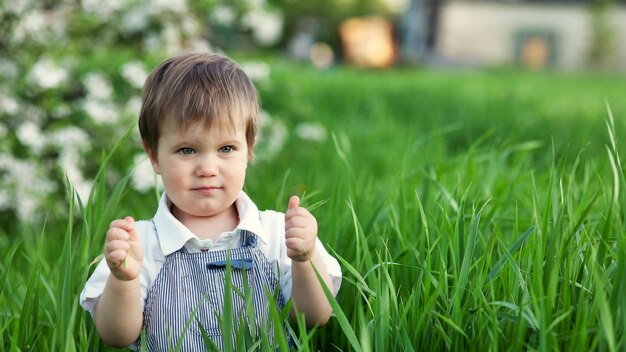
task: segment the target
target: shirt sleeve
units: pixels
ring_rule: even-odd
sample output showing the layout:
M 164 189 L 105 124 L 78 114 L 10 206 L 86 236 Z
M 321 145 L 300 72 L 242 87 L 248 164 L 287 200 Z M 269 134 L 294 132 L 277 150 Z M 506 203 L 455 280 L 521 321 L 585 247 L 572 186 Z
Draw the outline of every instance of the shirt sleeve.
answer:
M 106 261 L 103 257 L 99 263 L 91 276 L 86 283 L 80 295 L 80 305 L 95 318 L 95 309 L 103 291 L 110 272 L 106 263 Z
M 332 292 L 333 290 L 333 296 L 336 296 L 338 292 L 341 285 L 342 278 L 342 274 L 340 266 L 336 258 L 330 255 L 318 237 L 316 243 L 316 248 L 321 256 L 326 269 L 333 285 Z
M 269 245 L 268 252 L 268 259 L 273 259 L 278 261 L 280 274 L 280 289 L 284 299 L 289 300 L 291 296 L 292 284 L 292 260 L 287 255 L 284 226 L 285 226 L 284 213 L 269 211 L 264 211 L 262 217 L 262 221 L 271 238 L 270 242 L 274 245 Z M 316 250 L 318 251 L 327 272 L 331 280 L 332 286 L 331 290 L 334 296 L 338 293 L 342 280 L 342 275 L 340 266 L 337 260 L 328 253 L 328 252 L 318 237 L 316 240 Z

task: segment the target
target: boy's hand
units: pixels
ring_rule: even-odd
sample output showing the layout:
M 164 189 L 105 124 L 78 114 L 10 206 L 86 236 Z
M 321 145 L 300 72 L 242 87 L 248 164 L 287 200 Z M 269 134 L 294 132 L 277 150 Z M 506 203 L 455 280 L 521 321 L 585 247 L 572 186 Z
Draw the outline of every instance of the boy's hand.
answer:
M 289 200 L 288 210 L 285 215 L 285 236 L 286 240 L 287 254 L 292 260 L 301 262 L 308 261 L 315 249 L 315 245 L 317 236 L 317 223 L 315 217 L 306 209 L 300 206 L 300 199 L 296 196 L 292 196 Z
M 129 281 L 138 278 L 141 270 L 141 263 L 143 259 L 143 248 L 135 230 L 134 219 L 128 215 L 126 218 L 114 220 L 111 224 L 106 236 L 104 254 L 111 273 L 118 279 L 122 281 Z

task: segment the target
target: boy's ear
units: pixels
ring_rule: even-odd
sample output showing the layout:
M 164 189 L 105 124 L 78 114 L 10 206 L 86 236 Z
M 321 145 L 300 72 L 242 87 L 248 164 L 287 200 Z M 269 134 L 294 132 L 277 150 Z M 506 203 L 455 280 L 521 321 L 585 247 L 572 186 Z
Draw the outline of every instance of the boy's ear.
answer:
M 143 147 L 146 153 L 149 157 L 154 171 L 156 172 L 154 173 L 160 174 L 160 170 L 156 156 L 156 153 L 153 152 L 146 142 L 143 142 Z

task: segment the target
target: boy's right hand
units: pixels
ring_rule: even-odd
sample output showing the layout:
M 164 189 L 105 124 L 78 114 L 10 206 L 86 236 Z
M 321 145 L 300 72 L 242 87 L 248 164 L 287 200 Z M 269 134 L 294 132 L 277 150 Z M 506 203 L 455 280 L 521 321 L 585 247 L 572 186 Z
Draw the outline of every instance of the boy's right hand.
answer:
M 135 230 L 134 219 L 128 215 L 126 218 L 114 220 L 111 224 L 106 236 L 104 252 L 105 258 L 112 274 L 118 279 L 122 281 L 130 281 L 138 278 L 141 270 L 141 265 L 143 258 L 143 248 Z

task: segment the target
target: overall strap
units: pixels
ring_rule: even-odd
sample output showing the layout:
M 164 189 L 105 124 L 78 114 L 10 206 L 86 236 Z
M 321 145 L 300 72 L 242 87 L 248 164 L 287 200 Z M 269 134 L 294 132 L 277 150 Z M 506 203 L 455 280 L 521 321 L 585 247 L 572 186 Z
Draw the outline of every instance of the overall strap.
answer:
M 258 243 L 257 237 L 258 236 L 253 233 L 249 231 L 245 230 L 239 230 L 240 232 L 240 246 L 243 247 L 256 247 L 257 243 Z

